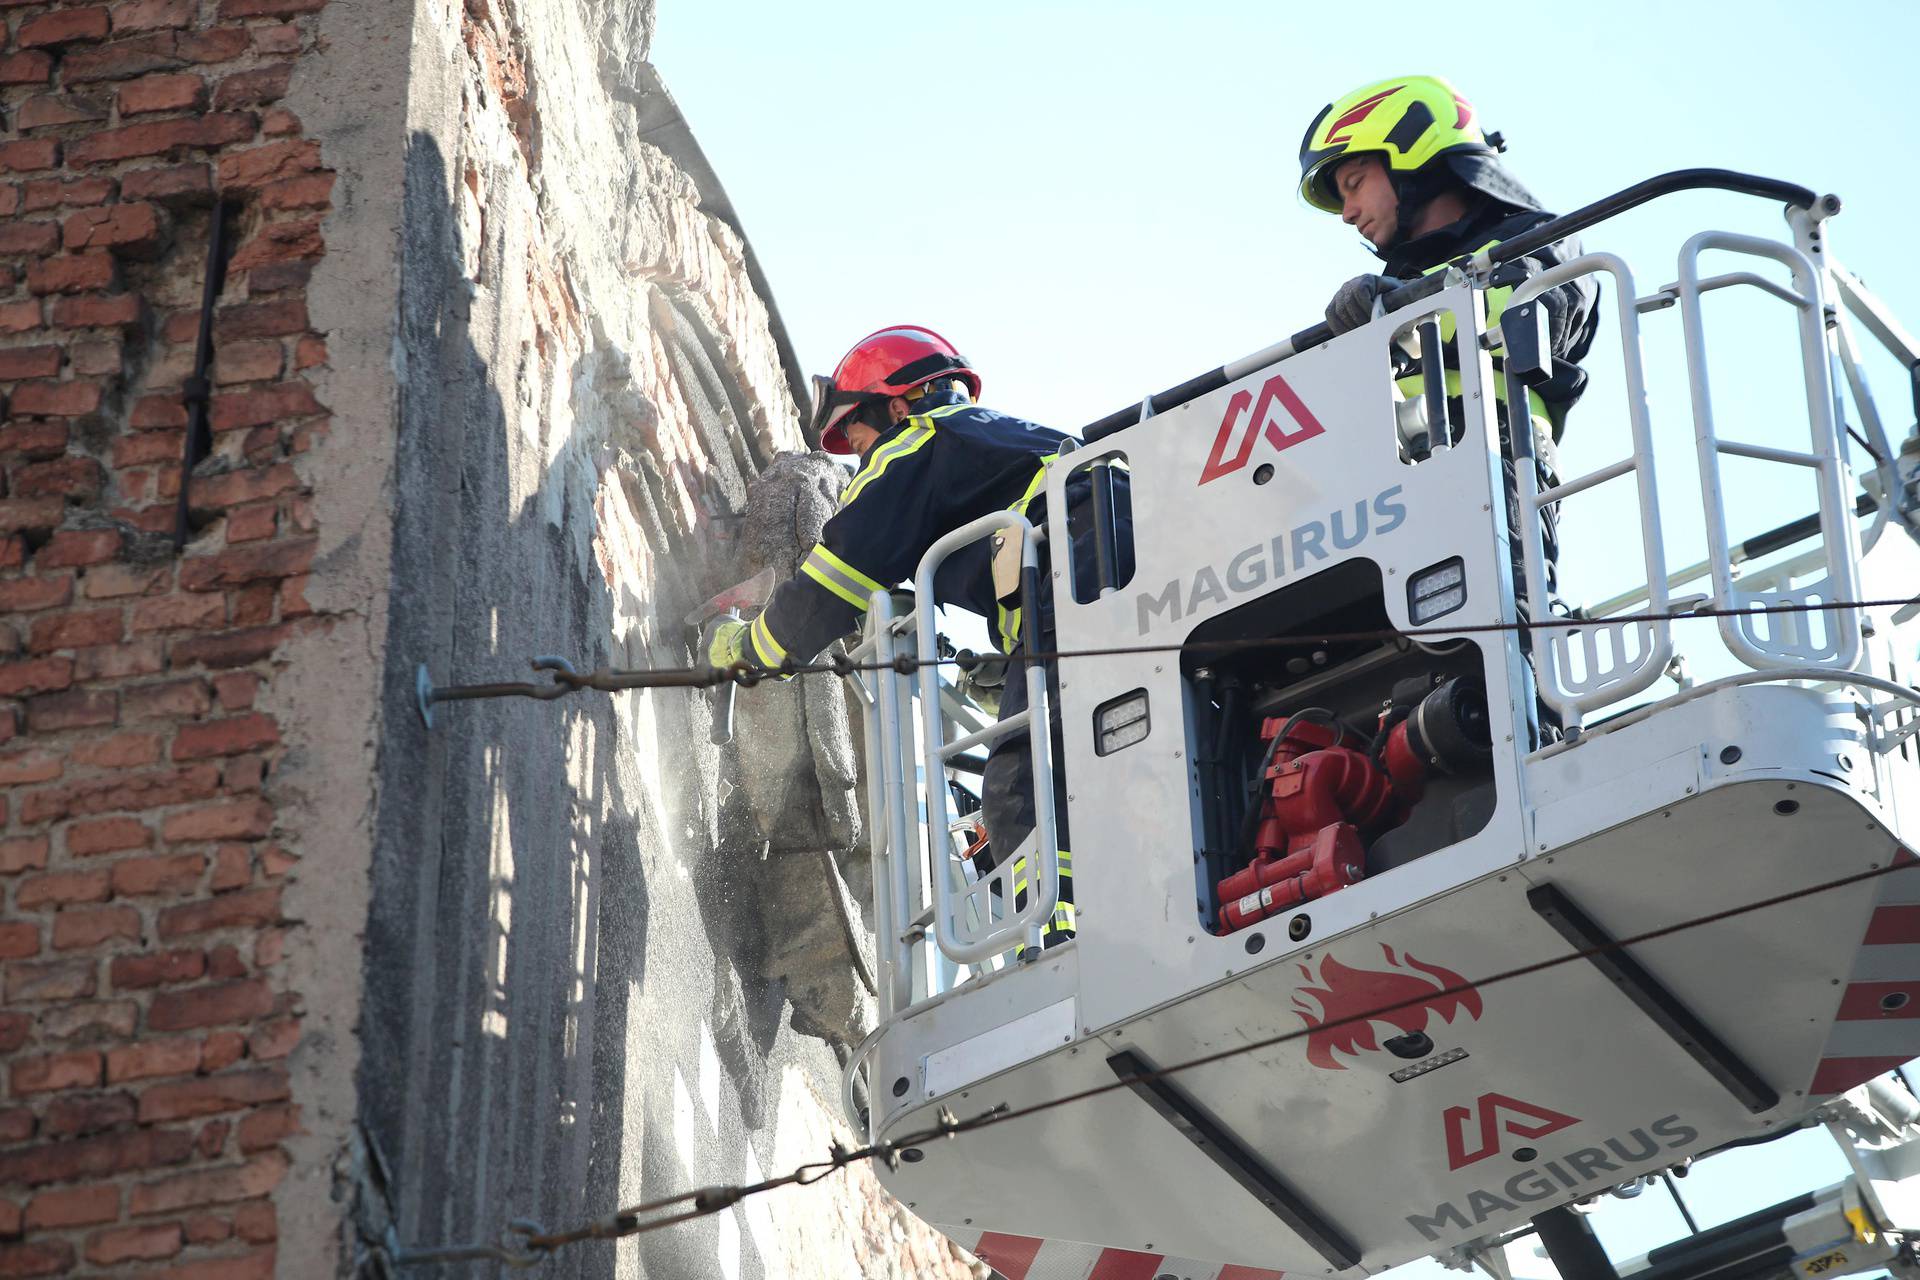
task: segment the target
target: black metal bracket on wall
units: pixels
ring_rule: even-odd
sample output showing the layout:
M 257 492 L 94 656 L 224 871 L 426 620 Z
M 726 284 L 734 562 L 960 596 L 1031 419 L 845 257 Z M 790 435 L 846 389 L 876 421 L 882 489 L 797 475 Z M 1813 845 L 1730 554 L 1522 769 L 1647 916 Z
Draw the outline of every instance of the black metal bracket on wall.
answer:
M 210 368 L 213 355 L 213 325 L 215 308 L 223 291 L 231 247 L 225 224 L 238 207 L 223 201 L 214 203 L 209 214 L 208 245 L 201 306 L 198 321 L 193 372 L 182 384 L 182 402 L 188 410 L 177 499 L 173 545 L 176 553 L 183 548 L 190 534 L 190 484 L 194 468 L 211 453 L 212 443 L 209 415 L 211 393 Z

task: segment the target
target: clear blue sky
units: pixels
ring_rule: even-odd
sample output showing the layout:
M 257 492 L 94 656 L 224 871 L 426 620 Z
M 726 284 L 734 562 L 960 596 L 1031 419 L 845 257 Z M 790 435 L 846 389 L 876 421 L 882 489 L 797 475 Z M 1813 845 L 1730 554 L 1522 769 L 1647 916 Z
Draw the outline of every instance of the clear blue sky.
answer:
M 1830 225 L 1831 247 L 1915 328 L 1920 326 L 1919 187 L 1911 96 L 1920 7 L 1910 2 L 1528 5 L 1061 2 L 978 0 L 971 4 L 661 0 L 654 58 L 735 203 L 807 372 L 827 372 L 850 342 L 884 324 L 914 321 L 945 332 L 978 366 L 990 405 L 1066 430 L 1312 323 L 1337 284 L 1375 264 L 1354 232 L 1297 201 L 1297 146 L 1307 120 L 1335 94 L 1407 71 L 1447 75 L 1509 141 L 1508 164 L 1551 207 L 1564 211 L 1668 169 L 1710 165 L 1772 175 L 1843 196 L 1847 211 Z M 1708 312 L 1729 345 L 1713 364 L 1724 426 L 1752 441 L 1804 446 L 1804 425 L 1778 410 L 1800 396 L 1783 308 L 1721 295 Z M 1783 234 L 1778 208 L 1727 195 L 1689 195 L 1633 213 L 1586 242 L 1626 256 L 1644 293 L 1672 279 L 1679 243 L 1704 227 Z M 1722 1221 L 1841 1175 L 1839 1156 L 1821 1135 L 1708 1161 L 1684 1186 L 1702 1222 Z M 1673 566 L 1695 559 L 1702 547 L 1675 313 L 1648 318 L 1646 337 Z M 1607 536 L 1631 512 L 1616 484 L 1569 517 L 1564 567 L 1573 599 L 1595 600 L 1640 579 Z M 1611 459 L 1622 446 L 1610 341 L 1590 359 L 1597 387 L 1571 421 L 1565 457 L 1570 475 Z M 1617 1258 L 1641 1252 L 1684 1229 L 1662 1192 L 1600 1214 L 1601 1231 Z M 1812 509 L 1788 480 L 1759 474 L 1736 481 L 1736 539 Z M 1880 402 L 1896 435 L 1911 424 L 1903 386 L 1883 377 Z

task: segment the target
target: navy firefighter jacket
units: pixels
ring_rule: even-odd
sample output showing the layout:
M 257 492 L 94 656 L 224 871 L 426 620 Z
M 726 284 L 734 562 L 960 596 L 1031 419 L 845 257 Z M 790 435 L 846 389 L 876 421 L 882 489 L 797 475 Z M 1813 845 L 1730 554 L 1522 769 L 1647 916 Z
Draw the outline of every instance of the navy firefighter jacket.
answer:
M 927 549 L 944 534 L 989 512 L 1014 509 L 1036 518 L 1046 465 L 1067 435 L 970 403 L 956 392 L 933 392 L 914 403 L 920 412 L 893 427 L 873 445 L 842 495 L 840 510 L 826 523 L 821 540 L 804 561 L 799 575 L 781 584 L 750 629 L 746 655 L 760 667 L 775 668 L 787 658 L 804 663 L 857 626 L 872 592 L 909 579 Z M 997 622 L 987 539 L 949 555 L 935 576 L 937 603 L 963 608 Z

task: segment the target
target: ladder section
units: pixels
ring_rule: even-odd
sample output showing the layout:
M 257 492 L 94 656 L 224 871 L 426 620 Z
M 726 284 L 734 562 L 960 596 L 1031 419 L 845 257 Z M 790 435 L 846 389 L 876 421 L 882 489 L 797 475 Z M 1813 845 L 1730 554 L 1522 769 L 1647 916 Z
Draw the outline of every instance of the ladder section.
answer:
M 1858 530 L 1851 511 L 1852 480 L 1841 446 L 1826 336 L 1821 276 L 1801 250 L 1774 241 L 1722 231 L 1704 231 L 1690 238 L 1680 251 L 1678 283 L 1715 608 L 1727 612 L 1717 619 L 1723 642 L 1740 661 L 1757 670 L 1802 666 L 1854 667 L 1861 650 L 1860 624 L 1856 611 L 1804 609 L 1858 598 Z M 1707 363 L 1701 296 L 1714 289 L 1738 284 L 1753 285 L 1793 306 L 1797 317 L 1810 446 L 1804 451 L 1725 440 L 1716 431 Z M 1721 459 L 1727 455 L 1812 471 L 1817 491 L 1821 555 L 1813 573 L 1799 580 L 1739 581 L 1735 579 L 1724 499 Z M 1701 279 L 1699 258 L 1708 249 L 1771 259 L 1790 269 L 1791 290 L 1748 271 Z
M 1545 585 L 1544 511 L 1553 504 L 1630 473 L 1635 479 L 1648 613 L 1668 613 L 1668 582 L 1634 281 L 1626 263 L 1615 254 L 1592 253 L 1551 268 L 1517 287 L 1502 315 L 1504 344 L 1506 317 L 1525 318 L 1533 313 L 1522 309 L 1544 292 L 1584 276 L 1605 274 L 1613 277 L 1631 448 L 1629 455 L 1579 477 L 1542 490 L 1534 467 L 1531 423 L 1511 420 L 1509 429 L 1515 453 L 1520 530 L 1527 580 L 1528 620 L 1537 625 L 1556 621 Z M 1580 725 L 1582 714 L 1645 690 L 1662 674 L 1673 655 L 1672 637 L 1667 619 L 1607 621 L 1603 616 L 1576 629 L 1558 625 L 1535 630 L 1540 694 L 1569 727 Z M 1508 406 L 1526 405 L 1528 393 L 1519 363 L 1510 353 L 1506 369 Z

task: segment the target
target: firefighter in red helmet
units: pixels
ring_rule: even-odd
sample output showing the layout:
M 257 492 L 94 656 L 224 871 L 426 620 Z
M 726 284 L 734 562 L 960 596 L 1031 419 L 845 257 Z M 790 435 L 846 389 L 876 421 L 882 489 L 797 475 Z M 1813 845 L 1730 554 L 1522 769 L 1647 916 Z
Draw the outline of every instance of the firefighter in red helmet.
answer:
M 707 661 L 722 670 L 743 663 L 765 670 L 812 659 L 832 641 L 857 629 L 872 593 L 910 578 L 923 554 L 941 535 L 996 510 L 1021 512 L 1037 524 L 1044 519 L 1046 465 L 1059 453 L 1065 434 L 975 404 L 982 381 L 951 343 L 923 326 L 901 325 L 878 330 L 853 346 L 829 378 L 815 377 L 812 427 L 825 450 L 862 459 L 834 514 L 795 577 L 779 585 L 762 614 L 750 624 L 724 624 L 710 638 Z M 1001 718 L 1024 711 L 1026 684 L 1017 648 L 1022 600 L 995 598 L 988 543 L 984 540 L 950 555 L 935 576 L 936 601 L 986 617 L 1009 660 Z M 995 857 L 1012 854 L 1035 826 L 1028 736 L 1014 733 L 992 747 L 982 782 L 983 818 Z M 1065 813 L 1059 813 L 1060 902 L 1044 933 L 1047 946 L 1073 936 L 1075 922 Z M 1042 648 L 1051 648 L 1051 599 L 1039 600 Z M 1056 795 L 1065 796 L 1064 782 L 1056 777 Z

